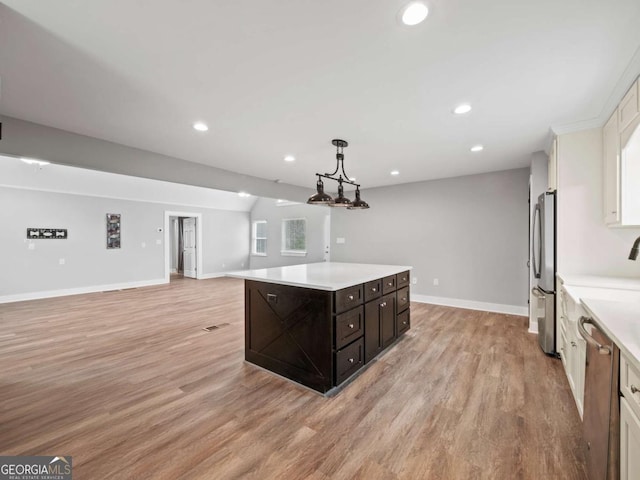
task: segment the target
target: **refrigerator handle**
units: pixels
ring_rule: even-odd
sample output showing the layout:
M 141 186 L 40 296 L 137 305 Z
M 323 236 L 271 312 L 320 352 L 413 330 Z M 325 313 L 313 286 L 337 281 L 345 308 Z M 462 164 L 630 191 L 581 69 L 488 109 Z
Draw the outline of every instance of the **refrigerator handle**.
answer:
M 533 260 L 534 278 L 540 278 L 541 276 L 540 270 L 538 267 L 538 262 L 541 257 L 541 247 L 542 241 L 540 227 L 540 209 L 539 204 L 536 204 L 534 213 L 533 230 L 533 241 L 532 250 Z M 537 245 L 538 252 L 536 255 L 536 239 L 538 240 Z

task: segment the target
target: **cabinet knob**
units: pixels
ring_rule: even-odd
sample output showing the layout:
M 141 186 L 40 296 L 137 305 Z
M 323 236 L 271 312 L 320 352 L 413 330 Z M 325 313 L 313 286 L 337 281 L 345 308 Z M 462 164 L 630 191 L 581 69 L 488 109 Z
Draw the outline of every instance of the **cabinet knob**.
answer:
M 630 388 L 633 395 L 634 394 L 640 392 L 640 388 L 639 390 L 635 385 L 632 384 Z
M 388 286 L 393 286 L 393 282 L 388 282 Z
M 348 324 L 348 327 L 351 329 L 355 328 L 354 327 L 354 325 L 355 324 L 352 323 Z
M 572 341 L 571 344 L 572 347 L 576 347 L 577 346 L 576 342 Z
M 405 321 L 401 322 L 404 324 L 402 325 L 407 325 L 407 322 Z
M 380 307 L 383 308 L 387 305 L 387 302 L 384 302 L 380 304 Z
M 611 211 L 611 214 L 615 214 L 618 212 L 616 211 Z
M 376 292 L 377 290 L 377 288 L 376 287 L 372 287 L 371 290 L 372 292 Z
M 354 363 L 354 358 L 350 358 L 347 360 L 351 363 Z
M 408 301 L 407 300 L 407 299 L 408 298 L 404 297 L 400 299 L 404 302 Z
M 354 298 L 354 296 L 353 295 L 349 295 L 348 298 L 349 300 L 353 300 Z

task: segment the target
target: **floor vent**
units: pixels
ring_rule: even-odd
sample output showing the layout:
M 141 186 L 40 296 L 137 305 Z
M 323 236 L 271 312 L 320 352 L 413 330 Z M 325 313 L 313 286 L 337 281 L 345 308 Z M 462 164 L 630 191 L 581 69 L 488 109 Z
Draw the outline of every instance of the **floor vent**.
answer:
M 229 325 L 228 323 L 221 323 L 223 324 L 215 325 L 203 328 L 203 330 L 210 332 Z

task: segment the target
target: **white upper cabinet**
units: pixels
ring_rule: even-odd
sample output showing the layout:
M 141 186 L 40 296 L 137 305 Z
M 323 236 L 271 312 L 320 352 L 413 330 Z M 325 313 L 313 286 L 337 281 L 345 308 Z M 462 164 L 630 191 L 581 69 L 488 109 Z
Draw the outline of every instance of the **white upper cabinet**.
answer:
M 611 117 L 603 127 L 603 174 L 604 218 L 607 225 L 620 224 L 620 164 L 618 124 L 618 111 L 616 110 Z
M 554 137 L 552 143 L 549 155 L 548 168 L 548 190 L 553 191 L 557 190 L 557 137 Z
M 611 226 L 621 226 L 640 225 L 640 81 L 636 81 L 624 97 L 616 110 L 603 128 L 603 210 L 605 223 Z

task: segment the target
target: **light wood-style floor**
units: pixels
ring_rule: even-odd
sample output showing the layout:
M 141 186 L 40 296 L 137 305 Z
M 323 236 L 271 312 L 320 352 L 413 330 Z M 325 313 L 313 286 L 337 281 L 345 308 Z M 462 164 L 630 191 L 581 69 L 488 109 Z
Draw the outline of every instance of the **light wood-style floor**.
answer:
M 585 479 L 580 442 L 581 424 L 559 361 L 544 356 L 520 317 L 412 303 L 412 330 L 336 397 L 324 398 L 243 362 L 243 281 L 220 279 L 197 281 L 186 279 L 162 286 L 0 305 L 0 455 L 73 455 L 74 479 L 357 479 Z M 207 333 L 202 327 L 225 323 L 229 324 Z

